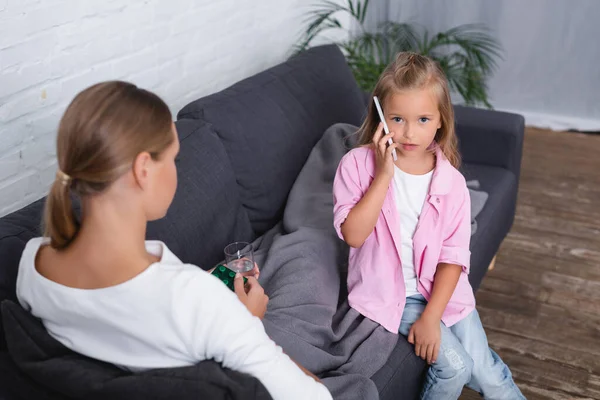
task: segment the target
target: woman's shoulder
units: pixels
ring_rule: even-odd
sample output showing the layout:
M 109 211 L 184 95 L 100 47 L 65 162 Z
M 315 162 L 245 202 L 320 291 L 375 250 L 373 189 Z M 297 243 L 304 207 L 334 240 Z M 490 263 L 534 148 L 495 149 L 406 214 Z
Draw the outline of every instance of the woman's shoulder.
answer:
M 36 258 L 40 257 L 41 249 L 45 248 L 49 244 L 50 240 L 49 238 L 41 237 L 37 237 L 29 240 L 26 244 L 22 252 L 21 257 L 19 264 L 19 268 L 18 273 L 20 275 L 35 267 L 36 262 Z
M 34 283 L 36 274 L 36 260 L 39 257 L 40 249 L 49 243 L 50 239 L 43 237 L 36 237 L 27 242 L 22 252 L 18 267 L 16 283 L 16 295 L 19 302 L 24 306 L 26 302 L 29 293 L 36 290 Z
M 49 238 L 43 237 L 36 237 L 31 239 L 26 243 L 26 244 L 23 250 L 23 256 L 27 255 L 36 254 L 40 247 L 44 245 L 49 244 L 50 240 Z

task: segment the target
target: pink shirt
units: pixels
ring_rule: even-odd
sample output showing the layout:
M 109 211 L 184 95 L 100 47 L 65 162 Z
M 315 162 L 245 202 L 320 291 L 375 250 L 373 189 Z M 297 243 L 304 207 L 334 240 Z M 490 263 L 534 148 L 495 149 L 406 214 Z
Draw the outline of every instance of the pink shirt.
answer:
M 429 301 L 432 290 L 435 273 L 439 263 L 460 264 L 463 269 L 456 288 L 441 318 L 446 326 L 451 326 L 469 314 L 475 308 L 475 299 L 468 278 L 470 263 L 470 251 L 471 221 L 470 198 L 464 177 L 449 162 L 438 147 L 436 151 L 437 160 L 428 195 L 425 202 L 413 237 L 414 263 L 418 281 L 418 291 Z M 390 184 L 382 209 L 373 231 L 361 247 L 350 249 L 348 275 L 349 304 L 360 313 L 380 324 L 388 330 L 397 334 L 406 301 L 404 280 L 401 265 L 400 219 L 395 204 L 393 189 Z M 334 205 L 334 227 L 342 240 L 341 226 L 354 206 L 359 202 L 370 186 L 375 174 L 375 154 L 369 147 L 361 147 L 352 150 L 341 159 L 333 185 Z

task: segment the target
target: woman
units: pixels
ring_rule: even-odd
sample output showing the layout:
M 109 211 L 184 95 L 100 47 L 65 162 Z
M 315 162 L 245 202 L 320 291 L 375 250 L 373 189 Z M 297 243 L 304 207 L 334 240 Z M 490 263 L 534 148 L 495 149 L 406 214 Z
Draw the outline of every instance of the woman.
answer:
M 92 86 L 75 97 L 61 120 L 57 140 L 58 172 L 47 199 L 45 215 L 45 237 L 33 239 L 26 246 L 20 263 L 16 294 L 22 305 L 41 320 L 51 335 L 73 351 L 134 371 L 192 365 L 207 359 L 213 359 L 228 368 L 252 375 L 259 379 L 275 399 L 328 399 L 332 396 L 315 377 L 295 364 L 266 334 L 260 319 L 264 316 L 268 299 L 255 278 L 249 276 L 247 287 L 236 277 L 234 294 L 217 279 L 196 266 L 184 264 L 161 242 L 145 240 L 147 222 L 164 217 L 174 196 L 177 184 L 175 158 L 179 150 L 179 143 L 169 109 L 157 95 L 125 82 L 107 82 Z M 79 195 L 82 205 L 81 224 L 75 217 L 70 198 L 71 194 Z

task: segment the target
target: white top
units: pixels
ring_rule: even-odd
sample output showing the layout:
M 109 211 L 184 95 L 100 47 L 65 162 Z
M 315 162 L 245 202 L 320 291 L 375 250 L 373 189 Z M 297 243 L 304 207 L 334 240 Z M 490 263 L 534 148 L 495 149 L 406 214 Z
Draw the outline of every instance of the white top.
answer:
M 393 180 L 394 184 L 396 206 L 400 217 L 401 259 L 402 270 L 405 282 L 406 293 L 406 297 L 410 297 L 419 293 L 417 289 L 417 278 L 414 263 L 413 238 L 416 228 L 426 197 L 428 193 L 433 174 L 433 170 L 426 174 L 422 175 L 412 175 L 405 172 L 396 166 Z
M 17 280 L 17 296 L 21 305 L 41 320 L 51 336 L 75 352 L 134 371 L 194 365 L 202 360 L 213 359 L 228 368 L 252 375 L 260 380 L 274 399 L 332 399 L 326 387 L 304 374 L 298 367 L 267 335 L 259 318 L 253 316 L 232 291 L 215 277 L 195 266 L 183 263 L 160 241 L 146 241 L 146 251 L 162 259 L 130 280 L 111 287 L 90 290 L 67 287 L 43 277 L 35 268 L 35 258 L 40 246 L 49 243 L 49 239 L 37 238 L 28 242 L 21 258 Z

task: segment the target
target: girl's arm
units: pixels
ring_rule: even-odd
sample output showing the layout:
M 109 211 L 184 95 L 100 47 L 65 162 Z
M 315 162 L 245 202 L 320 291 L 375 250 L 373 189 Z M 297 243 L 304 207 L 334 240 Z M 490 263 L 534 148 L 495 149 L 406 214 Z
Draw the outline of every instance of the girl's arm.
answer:
M 440 322 L 444 311 L 455 289 L 462 271 L 462 266 L 453 264 L 442 263 L 438 264 L 434 280 L 434 285 L 430 299 L 420 318 L 411 326 L 408 337 L 409 343 L 414 344 L 416 355 L 424 359 L 430 364 L 435 363 L 437 358 L 441 342 L 441 337 Z
M 470 195 L 465 183 L 461 201 L 448 225 L 448 232 L 447 236 L 443 242 L 434 279 L 432 294 L 428 304 L 425 309 L 424 314 L 441 319 L 443 313 L 457 285 L 460 276 L 463 269 L 468 275 L 470 264 L 470 251 L 469 251 L 471 232 L 471 212 Z
M 444 311 L 456 287 L 462 271 L 462 266 L 454 264 L 441 263 L 438 264 L 434 279 L 434 283 L 431 297 L 423 313 L 421 318 L 428 318 L 435 319 L 438 323 L 441 319 Z
M 415 353 L 431 364 L 435 362 L 437 357 L 441 340 L 440 322 L 447 305 L 457 286 L 462 271 L 469 272 L 470 262 L 470 253 L 469 249 L 471 230 L 471 220 L 470 197 L 465 183 L 464 187 L 462 201 L 448 224 L 447 236 L 442 245 L 433 284 L 431 296 L 427 305 L 419 320 L 414 323 L 410 330 L 408 339 L 410 343 L 415 344 Z
M 378 219 L 392 178 L 394 174 L 394 166 L 392 152 L 397 146 L 397 142 L 388 146 L 387 142 L 394 134 L 383 135 L 381 122 L 373 138 L 373 148 L 375 152 L 376 164 L 375 178 L 371 183 L 369 188 L 363 196 L 357 180 L 358 173 L 356 164 L 352 165 L 356 160 L 346 157 L 340 163 L 334 182 L 334 225 L 345 242 L 352 247 L 359 248 L 373 231 Z
M 341 231 L 344 239 L 349 246 L 356 248 L 361 247 L 364 242 L 373 230 L 379 217 L 389 186 L 391 180 L 389 177 L 380 175 L 374 179 L 371 185 L 361 200 L 352 208 L 345 221 L 341 226 Z

